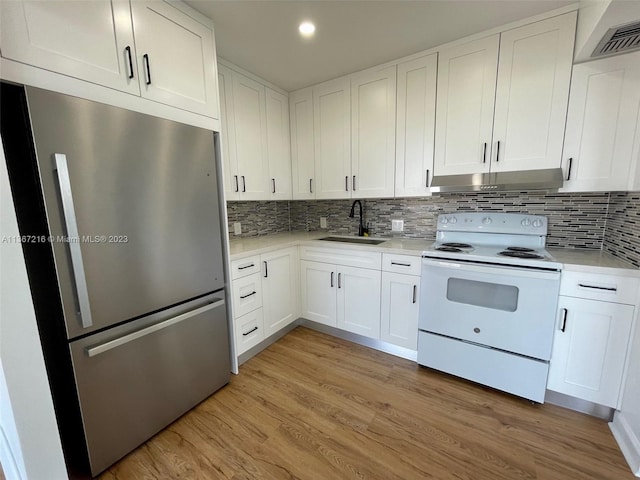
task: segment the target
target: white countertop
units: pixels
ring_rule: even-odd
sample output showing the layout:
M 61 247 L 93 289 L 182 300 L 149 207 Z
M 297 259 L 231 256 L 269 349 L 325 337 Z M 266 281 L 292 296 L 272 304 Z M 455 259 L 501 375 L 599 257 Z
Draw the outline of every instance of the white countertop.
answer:
M 383 253 L 401 254 L 415 256 L 421 256 L 422 252 L 433 244 L 433 240 L 428 240 L 405 238 L 381 238 L 385 242 L 378 245 L 367 245 L 352 243 L 333 243 L 317 240 L 327 236 L 340 236 L 321 231 L 317 232 L 291 232 L 262 236 L 236 239 L 231 238 L 229 243 L 231 261 L 288 247 L 302 245 L 321 245 L 325 247 L 332 245 L 336 248 L 375 251 Z M 640 269 L 610 254 L 597 250 L 566 249 L 560 248 L 547 248 L 547 250 L 558 262 L 563 264 L 563 269 L 570 271 L 576 271 L 606 274 L 613 274 L 640 277 Z

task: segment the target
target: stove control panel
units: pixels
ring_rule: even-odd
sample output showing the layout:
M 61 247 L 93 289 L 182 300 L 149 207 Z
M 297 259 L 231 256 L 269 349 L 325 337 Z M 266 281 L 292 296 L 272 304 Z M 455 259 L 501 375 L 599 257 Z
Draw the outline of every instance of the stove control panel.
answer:
M 482 212 L 466 212 L 464 213 L 456 213 L 442 214 L 438 215 L 437 229 L 444 231 L 475 232 L 514 234 L 547 235 L 548 226 L 547 217 L 536 215 L 529 215 L 516 213 Z

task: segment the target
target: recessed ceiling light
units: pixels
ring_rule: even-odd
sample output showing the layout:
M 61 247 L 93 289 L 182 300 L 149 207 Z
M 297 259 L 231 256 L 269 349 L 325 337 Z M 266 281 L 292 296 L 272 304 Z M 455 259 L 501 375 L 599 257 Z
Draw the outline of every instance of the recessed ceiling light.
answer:
M 299 32 L 304 36 L 308 37 L 313 35 L 315 31 L 315 26 L 312 22 L 305 21 L 299 25 Z

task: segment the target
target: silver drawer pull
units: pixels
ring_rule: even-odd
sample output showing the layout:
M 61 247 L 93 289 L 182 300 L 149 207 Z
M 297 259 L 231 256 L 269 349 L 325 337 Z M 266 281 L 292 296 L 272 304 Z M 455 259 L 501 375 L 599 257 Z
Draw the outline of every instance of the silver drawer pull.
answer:
M 617 291 L 617 287 L 606 287 L 587 285 L 583 284 L 579 284 L 578 283 L 579 287 L 592 289 L 608 291 L 616 292 Z
M 246 295 L 242 296 L 240 296 L 240 299 L 244 299 L 256 294 L 258 292 L 254 291 Z
M 66 155 L 62 154 L 56 153 L 54 157 L 63 210 L 66 233 L 69 238 L 78 239 L 78 241 L 72 241 L 68 242 L 72 266 L 72 273 L 75 281 L 76 291 L 79 306 L 81 323 L 83 328 L 87 328 L 93 326 L 89 298 L 88 288 L 84 270 L 79 231 L 78 227 L 71 187 Z
M 247 336 L 256 331 L 257 329 L 258 331 L 258 326 L 255 326 L 254 328 L 249 331 L 245 333 L 242 333 L 243 336 Z
M 242 270 L 253 267 L 256 265 L 253 263 L 250 264 L 245 266 L 239 267 L 238 266 L 238 270 Z
M 410 264 L 394 262 L 392 260 L 391 265 L 403 266 L 405 267 L 409 267 L 412 265 Z
M 96 346 L 86 348 L 86 352 L 89 357 L 93 357 L 97 355 L 153 333 L 183 321 L 207 311 L 224 305 L 225 299 L 219 299 L 213 303 L 206 305 L 153 325 Z

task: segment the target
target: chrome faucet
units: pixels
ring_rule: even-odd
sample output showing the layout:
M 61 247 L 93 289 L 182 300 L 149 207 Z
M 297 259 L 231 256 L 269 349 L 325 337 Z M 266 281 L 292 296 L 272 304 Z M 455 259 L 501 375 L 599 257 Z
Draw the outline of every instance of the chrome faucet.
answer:
M 355 200 L 352 205 L 351 208 L 349 215 L 349 218 L 354 218 L 355 214 L 355 205 L 358 204 L 359 208 L 359 221 L 358 236 L 364 236 L 366 232 L 367 234 L 369 230 L 364 228 L 363 224 L 362 205 L 360 200 Z

